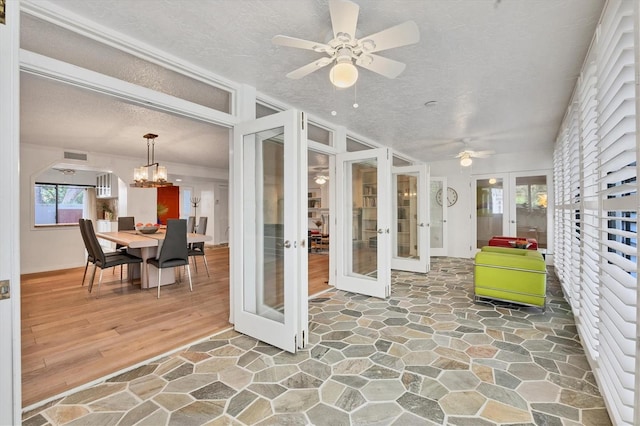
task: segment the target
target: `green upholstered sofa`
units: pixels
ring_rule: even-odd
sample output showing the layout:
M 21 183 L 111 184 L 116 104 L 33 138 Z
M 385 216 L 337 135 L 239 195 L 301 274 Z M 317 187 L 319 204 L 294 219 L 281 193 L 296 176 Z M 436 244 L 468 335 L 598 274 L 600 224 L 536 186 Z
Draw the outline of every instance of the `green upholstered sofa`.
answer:
M 541 307 L 544 312 L 546 300 L 546 265 L 542 254 L 536 251 L 523 249 L 495 247 L 485 246 L 475 255 L 474 270 L 474 291 L 475 299 L 488 298 L 532 306 Z

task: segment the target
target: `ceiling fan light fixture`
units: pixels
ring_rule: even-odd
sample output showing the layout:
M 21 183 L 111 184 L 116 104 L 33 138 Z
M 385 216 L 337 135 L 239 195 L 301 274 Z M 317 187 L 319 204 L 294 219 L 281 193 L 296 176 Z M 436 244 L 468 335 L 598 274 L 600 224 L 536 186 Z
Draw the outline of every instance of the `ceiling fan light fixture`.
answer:
M 470 153 L 463 153 L 460 159 L 460 164 L 462 167 L 466 167 L 471 166 L 472 162 L 473 162 L 471 156 L 468 154 Z
M 339 88 L 347 88 L 352 86 L 357 81 L 358 77 L 358 70 L 356 66 L 352 63 L 350 58 L 346 59 L 348 60 L 342 61 L 339 60 L 337 64 L 332 67 L 330 71 L 330 80 L 333 85 Z
M 319 175 L 315 177 L 315 183 L 321 185 L 325 184 L 327 182 L 327 178 L 326 177 L 322 175 Z

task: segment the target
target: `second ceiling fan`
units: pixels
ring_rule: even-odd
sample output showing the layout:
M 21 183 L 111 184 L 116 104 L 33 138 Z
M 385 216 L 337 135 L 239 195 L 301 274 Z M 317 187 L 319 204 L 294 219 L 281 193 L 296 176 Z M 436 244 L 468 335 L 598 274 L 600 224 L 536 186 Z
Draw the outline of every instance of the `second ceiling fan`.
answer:
M 333 34 L 333 38 L 326 43 L 310 41 L 298 38 L 282 35 L 276 35 L 272 40 L 273 44 L 310 50 L 327 55 L 297 69 L 287 74 L 287 78 L 298 79 L 333 63 L 330 73 L 330 80 L 336 87 L 345 88 L 352 86 L 358 78 L 358 70 L 356 65 L 392 79 L 401 74 L 406 67 L 404 63 L 380 56 L 373 53 L 389 49 L 417 43 L 420 37 L 417 25 L 412 21 L 407 21 L 366 37 L 356 38 L 356 30 L 359 12 L 359 5 L 347 0 L 329 0 L 329 5 Z

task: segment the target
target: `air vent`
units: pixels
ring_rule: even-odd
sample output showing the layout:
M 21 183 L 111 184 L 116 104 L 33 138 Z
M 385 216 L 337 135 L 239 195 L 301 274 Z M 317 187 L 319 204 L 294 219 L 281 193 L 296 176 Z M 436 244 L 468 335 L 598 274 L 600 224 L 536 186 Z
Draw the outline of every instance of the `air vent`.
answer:
M 67 159 L 78 160 L 87 161 L 87 154 L 85 153 L 81 153 L 64 151 L 64 158 Z

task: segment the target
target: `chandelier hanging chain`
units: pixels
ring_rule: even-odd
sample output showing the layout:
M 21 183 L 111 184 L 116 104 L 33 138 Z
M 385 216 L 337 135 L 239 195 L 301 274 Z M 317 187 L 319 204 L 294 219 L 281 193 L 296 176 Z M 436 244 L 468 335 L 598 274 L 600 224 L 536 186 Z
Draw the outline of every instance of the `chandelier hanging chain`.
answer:
M 155 162 L 155 139 L 159 135 L 149 133 L 143 136 L 147 141 L 147 163 L 146 167 L 155 166 L 157 167 L 159 164 Z M 150 140 L 152 141 L 150 144 Z

